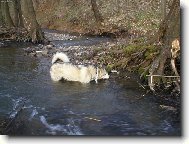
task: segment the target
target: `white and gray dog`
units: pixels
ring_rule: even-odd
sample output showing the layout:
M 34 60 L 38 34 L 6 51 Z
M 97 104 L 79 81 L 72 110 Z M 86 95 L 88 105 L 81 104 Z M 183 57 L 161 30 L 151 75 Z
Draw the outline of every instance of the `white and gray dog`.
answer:
M 62 79 L 64 79 L 70 81 L 78 81 L 82 83 L 88 83 L 91 81 L 95 80 L 97 84 L 97 80 L 100 79 L 108 79 L 109 77 L 109 76 L 106 70 L 102 68 L 95 67 L 91 65 L 88 66 L 80 65 L 79 66 L 71 64 L 69 59 L 67 55 L 65 53 L 59 52 L 61 53 L 56 53 L 53 57 L 52 61 L 52 65 L 50 71 L 51 79 L 54 81 L 59 81 Z

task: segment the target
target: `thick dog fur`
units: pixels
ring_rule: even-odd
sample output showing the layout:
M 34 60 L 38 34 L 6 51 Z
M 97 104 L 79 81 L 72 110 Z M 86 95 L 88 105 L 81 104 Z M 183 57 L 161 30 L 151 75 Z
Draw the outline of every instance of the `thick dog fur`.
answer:
M 92 65 L 88 66 L 77 66 L 70 63 L 69 59 L 65 53 L 56 53 L 53 57 L 52 61 L 52 65 L 50 71 L 51 79 L 54 81 L 59 81 L 62 79 L 64 79 L 70 81 L 78 81 L 82 83 L 88 83 L 93 80 L 95 80 L 97 83 L 97 79 L 108 79 L 109 77 L 109 76 L 106 70 L 101 68 L 96 68 L 93 66 Z M 61 60 L 61 62 L 56 62 L 59 60 Z

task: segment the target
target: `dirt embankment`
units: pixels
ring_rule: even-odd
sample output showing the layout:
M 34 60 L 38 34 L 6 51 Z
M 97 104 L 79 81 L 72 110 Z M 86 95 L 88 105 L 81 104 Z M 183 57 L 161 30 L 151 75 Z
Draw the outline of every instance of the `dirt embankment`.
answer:
M 146 44 L 148 38 L 153 37 L 156 32 L 158 31 L 159 25 L 162 19 L 162 14 L 160 9 L 161 5 L 160 1 L 153 1 L 153 2 L 149 0 L 135 1 L 128 0 L 124 1 L 120 1 L 108 0 L 109 1 L 97 0 L 96 2 L 98 11 L 101 16 L 101 23 L 97 22 L 93 8 L 90 0 L 75 0 L 71 1 L 65 0 L 60 1 L 58 0 L 50 1 L 52 0 L 35 0 L 34 4 L 37 16 L 38 21 L 43 28 L 55 29 L 58 30 L 65 31 L 69 33 L 78 32 L 76 33 L 91 35 L 98 35 L 109 36 L 115 38 L 119 42 L 113 43 L 114 46 L 103 48 L 103 45 L 100 49 L 105 53 L 99 61 L 101 61 L 107 65 L 109 69 L 123 69 L 127 68 L 131 71 L 139 72 L 141 74 L 145 72 L 145 68 L 150 64 L 158 52 L 158 51 L 152 43 L 152 45 Z M 168 12 L 171 0 L 170 0 L 165 4 Z M 141 42 L 143 44 L 138 46 Z M 101 51 L 98 48 L 97 51 Z M 107 49 L 109 49 L 107 53 Z
M 66 31 L 69 32 L 87 33 L 92 35 L 99 34 L 107 35 L 111 33 L 111 36 L 127 36 L 128 34 L 133 35 L 146 35 L 151 36 L 156 31 L 161 20 L 160 3 L 159 1 L 153 1 L 148 0 L 140 1 L 131 1 L 129 0 L 125 1 L 121 1 L 107 0 L 109 1 L 98 0 L 96 1 L 99 12 L 102 18 L 102 22 L 99 24 L 95 18 L 94 12 L 92 8 L 91 0 L 75 0 L 71 1 L 65 0 L 60 1 L 58 0 L 50 1 L 52 0 L 35 0 L 34 6 L 35 6 L 38 21 L 43 28 L 47 28 Z

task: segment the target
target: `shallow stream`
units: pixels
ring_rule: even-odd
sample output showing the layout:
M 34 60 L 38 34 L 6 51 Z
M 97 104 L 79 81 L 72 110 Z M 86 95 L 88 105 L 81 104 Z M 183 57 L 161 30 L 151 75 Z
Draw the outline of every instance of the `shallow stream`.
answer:
M 173 123 L 171 115 L 165 115 L 165 111 L 150 97 L 145 95 L 145 91 L 139 84 L 135 78 L 129 77 L 123 79 L 118 78 L 116 74 L 110 74 L 110 79 L 96 83 L 92 82 L 88 84 L 81 84 L 77 82 L 69 82 L 65 81 L 56 83 L 50 79 L 49 71 L 51 63 L 50 59 L 43 57 L 39 58 L 27 56 L 24 56 L 23 48 L 29 46 L 29 44 L 8 42 L 7 46 L 0 46 L 0 121 L 6 118 L 15 119 L 8 134 L 9 135 L 130 135 L 157 135 L 180 135 L 181 131 L 180 127 L 180 123 Z M 66 40 L 55 40 L 53 43 L 57 45 L 63 43 L 66 45 Z M 69 40 L 69 46 L 71 44 L 79 43 L 84 39 L 75 39 L 73 42 Z M 91 44 L 96 44 L 96 39 L 90 38 Z M 108 41 L 103 39 L 97 38 L 101 42 Z

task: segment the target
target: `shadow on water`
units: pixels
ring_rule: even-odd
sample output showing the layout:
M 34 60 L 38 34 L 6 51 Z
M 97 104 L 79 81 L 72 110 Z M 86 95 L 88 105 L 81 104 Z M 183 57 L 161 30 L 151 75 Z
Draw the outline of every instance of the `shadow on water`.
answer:
M 180 135 L 180 123 L 172 121 L 171 117 L 162 116 L 166 113 L 149 96 L 141 98 L 145 92 L 134 79 L 130 78 L 121 79 L 112 74 L 109 80 L 101 81 L 97 84 L 94 82 L 87 84 L 81 84 L 77 82 L 71 82 L 63 81 L 56 83 L 51 81 L 49 73 L 50 65 L 50 60 L 46 58 L 36 58 L 23 56 L 23 51 L 22 47 L 26 47 L 26 45 L 13 44 L 10 46 L 0 48 L 0 99 L 0 119 L 7 118 L 14 119 L 7 129 L 6 134 L 11 135 L 141 135 L 173 135 L 177 136 Z

